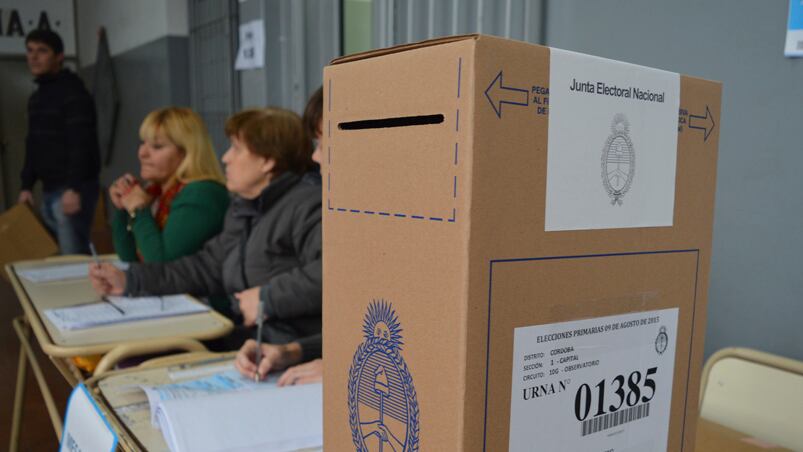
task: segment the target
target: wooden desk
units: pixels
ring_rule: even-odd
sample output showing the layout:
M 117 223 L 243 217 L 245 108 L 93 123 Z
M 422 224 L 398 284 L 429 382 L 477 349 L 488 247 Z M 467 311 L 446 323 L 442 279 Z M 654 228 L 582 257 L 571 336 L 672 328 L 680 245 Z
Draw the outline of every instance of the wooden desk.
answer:
M 233 329 L 231 321 L 213 310 L 202 313 L 161 319 L 147 320 L 66 332 L 59 331 L 43 314 L 43 310 L 80 304 L 98 299 L 87 278 L 48 282 L 31 282 L 19 276 L 18 271 L 63 264 L 90 263 L 92 258 L 85 256 L 61 256 L 41 260 L 17 262 L 6 266 L 6 271 L 24 312 L 25 316 L 13 320 L 13 324 L 21 343 L 18 367 L 11 437 L 9 450 L 16 451 L 21 419 L 25 385 L 25 377 L 28 361 L 33 370 L 47 407 L 57 437 L 61 436 L 62 422 L 30 343 L 29 337 L 32 330 L 38 343 L 71 386 L 83 380 L 83 374 L 72 364 L 71 357 L 86 355 L 104 354 L 95 372 L 100 374 L 125 357 L 175 349 L 189 351 L 206 350 L 199 340 L 212 339 L 225 335 Z M 106 260 L 116 256 L 104 256 Z
M 201 352 L 183 354 L 160 358 L 144 363 L 137 368 L 114 371 L 88 379 L 85 384 L 114 429 L 118 432 L 120 448 L 125 451 L 139 451 L 164 452 L 169 450 L 160 431 L 154 428 L 150 421 L 150 409 L 144 392 L 135 388 L 139 385 L 160 385 L 202 378 L 232 367 L 236 352 L 220 353 Z M 305 449 L 305 452 L 314 452 L 320 449 Z
M 769 452 L 787 451 L 789 450 L 781 447 L 763 447 L 761 441 L 755 442 L 756 440 L 743 433 L 728 428 L 708 420 L 700 418 L 697 425 L 696 452 Z

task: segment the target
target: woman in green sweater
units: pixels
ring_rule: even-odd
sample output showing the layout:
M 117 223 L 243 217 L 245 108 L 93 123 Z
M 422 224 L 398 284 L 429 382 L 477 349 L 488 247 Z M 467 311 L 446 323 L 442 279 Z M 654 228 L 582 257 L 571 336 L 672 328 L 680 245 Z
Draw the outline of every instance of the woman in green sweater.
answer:
M 168 107 L 151 112 L 143 121 L 139 132 L 142 143 L 138 150 L 141 182 L 131 174 L 122 175 L 109 189 L 111 201 L 115 208 L 112 223 L 113 240 L 117 254 L 122 261 L 165 262 L 196 253 L 207 240 L 218 234 L 222 228 L 224 215 L 228 207 L 229 197 L 220 165 L 214 152 L 209 135 L 200 117 L 188 108 Z

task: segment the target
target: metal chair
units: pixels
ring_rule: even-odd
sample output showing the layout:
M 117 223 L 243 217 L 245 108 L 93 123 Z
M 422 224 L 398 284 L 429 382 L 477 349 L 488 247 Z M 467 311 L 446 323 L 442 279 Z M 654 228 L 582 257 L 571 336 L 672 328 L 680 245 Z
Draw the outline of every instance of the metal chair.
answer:
M 727 348 L 717 352 L 708 359 L 703 371 L 700 402 L 701 417 L 727 427 L 792 450 L 803 451 L 803 362 L 746 348 Z

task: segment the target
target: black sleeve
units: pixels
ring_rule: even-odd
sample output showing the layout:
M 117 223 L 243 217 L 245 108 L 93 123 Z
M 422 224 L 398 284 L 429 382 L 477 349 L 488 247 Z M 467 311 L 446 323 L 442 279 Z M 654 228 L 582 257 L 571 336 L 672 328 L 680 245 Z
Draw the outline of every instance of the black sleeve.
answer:
M 321 316 L 322 292 L 321 231 L 321 205 L 319 196 L 295 208 L 292 235 L 292 240 L 298 257 L 299 265 L 286 272 L 271 278 L 267 285 L 261 287 L 260 298 L 265 304 L 265 313 L 269 318 L 284 319 L 306 316 Z
M 162 263 L 132 264 L 126 272 L 126 295 L 131 296 L 163 295 L 181 293 L 188 293 L 195 296 L 204 296 L 224 294 L 223 275 L 223 262 L 234 237 L 239 233 L 233 215 L 227 214 L 222 232 L 208 241 L 199 252 L 170 262 Z
M 322 357 L 322 334 L 317 334 L 309 337 L 302 338 L 297 341 L 301 346 L 302 352 L 302 362 L 310 361 Z
M 33 149 L 31 149 L 30 141 L 29 137 L 26 137 L 26 149 L 23 167 L 21 173 L 21 190 L 31 190 L 33 186 L 38 178 L 35 172 L 34 166 L 32 161 L 34 157 L 33 154 Z M 30 134 L 31 126 L 29 118 L 28 130 L 28 134 Z M 29 102 L 28 113 L 30 119 L 30 99 Z
M 63 104 L 65 123 L 65 145 L 69 155 L 69 161 L 67 169 L 67 186 L 75 190 L 79 189 L 82 182 L 97 176 L 99 161 L 99 152 L 97 140 L 95 105 L 91 96 L 85 88 L 77 85 L 66 96 Z
M 31 150 L 26 150 L 23 167 L 21 173 L 21 190 L 32 190 L 33 186 L 37 179 L 33 165 L 31 161 L 33 159 Z

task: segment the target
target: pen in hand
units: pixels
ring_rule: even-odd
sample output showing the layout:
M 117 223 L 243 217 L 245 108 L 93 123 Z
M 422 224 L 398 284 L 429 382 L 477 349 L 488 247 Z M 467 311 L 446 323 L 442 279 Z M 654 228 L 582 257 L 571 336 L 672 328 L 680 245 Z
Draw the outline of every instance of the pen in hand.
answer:
M 264 313 L 263 310 L 264 309 L 263 304 L 260 299 L 258 303 L 257 310 L 256 325 L 257 323 L 256 344 L 256 348 L 255 363 L 257 367 L 254 377 L 254 382 L 259 382 L 260 378 L 259 371 L 259 366 L 262 359 L 262 353 L 261 349 L 262 339 L 262 330 Z
M 101 268 L 101 262 L 94 245 L 90 240 L 89 244 L 89 248 L 91 252 L 92 256 L 92 257 L 97 268 Z
M 101 268 L 101 262 L 99 257 L 96 251 L 94 244 L 90 240 L 89 246 L 93 259 L 97 268 Z M 100 297 L 102 301 L 109 304 L 122 315 L 125 315 L 125 311 L 110 300 L 104 295 Z

